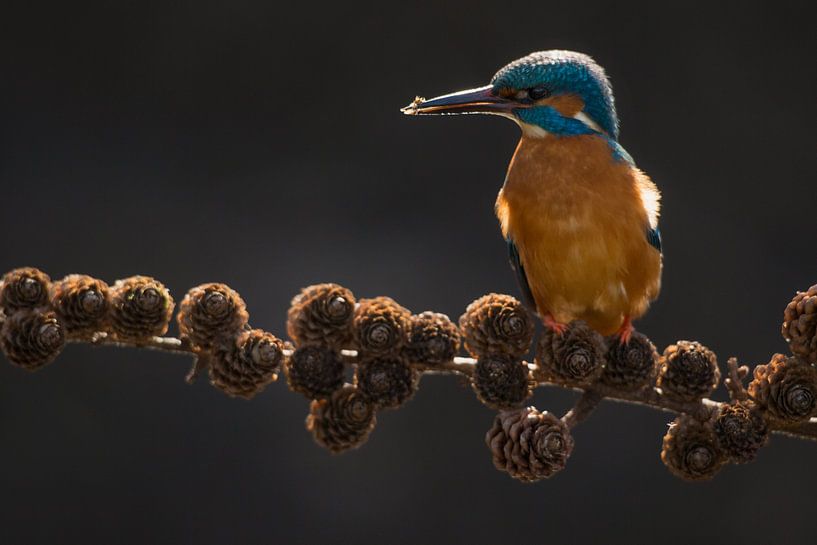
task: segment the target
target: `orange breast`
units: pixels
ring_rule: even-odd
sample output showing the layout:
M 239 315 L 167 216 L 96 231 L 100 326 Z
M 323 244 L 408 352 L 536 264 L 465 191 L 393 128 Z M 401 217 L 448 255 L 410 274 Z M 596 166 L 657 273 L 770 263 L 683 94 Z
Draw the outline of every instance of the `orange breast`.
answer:
M 575 319 L 583 319 L 603 334 L 611 334 L 621 326 L 625 316 L 636 318 L 643 314 L 660 289 L 661 254 L 647 242 L 646 234 L 651 215 L 657 214 L 658 192 L 647 176 L 635 167 L 613 159 L 607 142 L 599 136 L 547 137 L 541 138 L 522 138 L 510 165 L 506 181 L 497 199 L 497 212 L 504 234 L 516 243 L 539 313 L 551 313 L 557 321 L 565 323 Z

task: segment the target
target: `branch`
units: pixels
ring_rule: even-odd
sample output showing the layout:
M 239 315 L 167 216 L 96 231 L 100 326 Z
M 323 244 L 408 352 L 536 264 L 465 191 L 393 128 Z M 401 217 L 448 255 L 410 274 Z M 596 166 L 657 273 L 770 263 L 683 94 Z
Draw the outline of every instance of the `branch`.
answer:
M 743 385 L 743 380 L 749 374 L 749 369 L 746 365 L 738 367 L 738 363 L 736 358 L 732 357 L 727 362 L 728 376 L 724 380 L 724 384 L 728 391 L 731 399 L 735 401 L 744 401 L 748 399 L 748 394 Z
M 571 429 L 589 417 L 593 413 L 604 397 L 597 389 L 589 389 L 584 391 L 573 407 L 562 417 L 563 422 Z
M 752 383 L 743 387 L 750 370 L 731 357 L 724 381 L 731 401 L 722 403 L 708 398 L 722 382 L 715 354 L 697 341 L 678 341 L 660 354 L 649 338 L 636 331 L 623 343 L 619 337 L 605 338 L 580 320 L 556 330 L 547 326 L 535 344 L 534 362 L 523 361 L 534 345 L 535 317 L 514 297 L 492 293 L 471 302 L 456 325 L 445 315 L 432 312 L 413 314 L 386 296 L 357 300 L 350 290 L 332 283 L 306 287 L 292 301 L 286 324 L 290 343 L 249 324 L 249 314 L 241 295 L 222 283 L 205 284 L 189 289 L 175 314 L 180 338 L 164 336 L 177 306 L 164 284 L 150 277 L 136 276 L 117 281 L 113 286 L 86 275 L 70 275 L 55 283 L 38 269 L 22 268 L 5 274 L 0 285 L 0 347 L 12 364 L 34 372 L 55 360 L 67 342 L 155 350 L 195 358 L 186 379 L 189 383 L 206 370 L 211 384 L 231 396 L 250 399 L 284 372 L 288 388 L 312 400 L 306 426 L 317 442 L 335 454 L 363 445 L 374 427 L 377 411 L 399 408 L 416 393 L 422 375 L 458 375 L 467 379 L 482 404 L 500 411 L 486 437 L 496 467 L 525 482 L 546 478 L 562 470 L 575 445 L 570 430 L 591 416 L 604 399 L 678 414 L 664 436 L 661 459 L 672 473 L 687 480 L 708 480 L 726 463 L 751 462 L 771 432 L 817 442 L 817 286 L 797 294 L 786 309 L 783 330 L 793 355 L 774 354 L 769 363 L 755 368 Z M 538 386 L 568 389 L 582 393 L 562 418 L 524 405 Z M 463 344 L 471 358 L 458 355 Z M 352 368 L 352 384 L 344 383 Z
M 96 332 L 87 339 L 68 339 L 72 343 L 88 343 L 94 346 L 105 346 L 135 348 L 141 348 L 185 356 L 197 356 L 196 352 L 188 341 L 182 340 L 172 337 L 168 337 L 152 336 L 140 341 L 125 341 L 119 340 L 105 332 Z
M 569 427 L 573 427 L 588 417 L 603 400 L 607 400 L 646 407 L 670 413 L 700 417 L 706 413 L 720 408 L 724 403 L 705 398 L 698 402 L 683 403 L 671 400 L 663 396 L 654 388 L 646 388 L 632 392 L 623 392 L 615 388 L 598 385 L 586 390 L 563 382 L 539 380 L 537 386 L 552 387 L 575 390 L 583 394 L 575 406 L 563 417 Z M 187 381 L 191 382 L 206 366 L 206 361 L 188 342 L 172 337 L 162 337 L 154 336 L 139 342 L 130 342 L 117 340 L 102 331 L 88 341 L 78 340 L 71 341 L 77 343 L 87 342 L 95 346 L 104 346 L 142 348 L 180 355 L 186 355 L 196 358 L 193 369 L 187 376 Z M 427 375 L 458 375 L 469 377 L 473 375 L 477 362 L 475 358 L 458 356 L 447 362 L 432 365 L 424 364 L 414 364 L 415 368 Z M 811 418 L 808 422 L 796 424 L 789 424 L 782 422 L 775 422 L 769 427 L 773 432 L 795 438 L 817 441 L 817 418 Z M 725 383 L 733 377 L 744 376 L 748 371 L 748 367 L 737 368 L 737 360 L 731 357 L 727 364 L 731 372 Z M 342 350 L 346 365 L 355 365 L 358 360 L 358 353 L 354 350 Z M 535 363 L 526 363 L 534 372 L 537 368 Z M 283 352 L 288 357 L 292 355 L 293 350 L 288 349 Z M 740 384 L 736 377 L 734 384 Z M 745 394 L 741 385 L 740 390 Z

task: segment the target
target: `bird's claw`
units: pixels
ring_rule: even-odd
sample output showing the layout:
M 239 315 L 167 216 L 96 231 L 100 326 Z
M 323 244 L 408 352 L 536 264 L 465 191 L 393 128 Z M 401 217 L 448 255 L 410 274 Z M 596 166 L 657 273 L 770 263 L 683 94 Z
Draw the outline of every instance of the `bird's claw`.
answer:
M 625 317 L 624 322 L 616 334 L 619 338 L 620 345 L 624 345 L 628 344 L 631 338 L 634 331 L 634 328 L 629 317 Z
M 558 336 L 563 337 L 568 328 L 568 325 L 557 321 L 551 314 L 546 314 L 543 320 L 544 326 L 558 335 Z

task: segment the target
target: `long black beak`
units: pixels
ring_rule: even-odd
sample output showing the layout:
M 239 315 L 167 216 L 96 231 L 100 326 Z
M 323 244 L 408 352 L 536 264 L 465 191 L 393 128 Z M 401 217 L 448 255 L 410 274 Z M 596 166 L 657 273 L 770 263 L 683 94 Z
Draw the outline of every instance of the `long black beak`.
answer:
M 444 95 L 427 100 L 418 96 L 411 104 L 400 110 L 407 115 L 445 115 L 474 113 L 495 114 L 504 114 L 508 113 L 519 105 L 505 98 L 494 94 L 492 85 Z

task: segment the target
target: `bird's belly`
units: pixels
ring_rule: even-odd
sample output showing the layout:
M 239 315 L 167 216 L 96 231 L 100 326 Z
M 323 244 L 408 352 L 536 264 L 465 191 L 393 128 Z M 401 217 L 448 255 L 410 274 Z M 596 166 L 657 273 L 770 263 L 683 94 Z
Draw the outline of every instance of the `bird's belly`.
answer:
M 630 309 L 630 295 L 625 284 L 627 267 L 623 249 L 603 231 L 586 226 L 577 228 L 573 233 L 554 236 L 559 230 L 522 227 L 514 237 L 519 247 L 530 287 L 541 313 L 550 313 L 557 321 L 565 323 L 575 319 L 583 319 L 599 330 L 609 333 L 617 329 Z
M 650 246 L 646 239 L 648 217 L 636 186 L 636 172 L 629 167 L 611 162 L 608 155 L 604 161 L 592 161 L 605 150 L 594 148 L 593 141 L 543 139 L 535 142 L 521 142 L 497 202 L 497 212 L 505 235 L 515 242 L 539 314 L 550 314 L 561 323 L 580 318 L 605 335 L 616 331 L 626 316 L 636 318 L 643 314 L 659 289 L 661 265 L 660 253 Z

